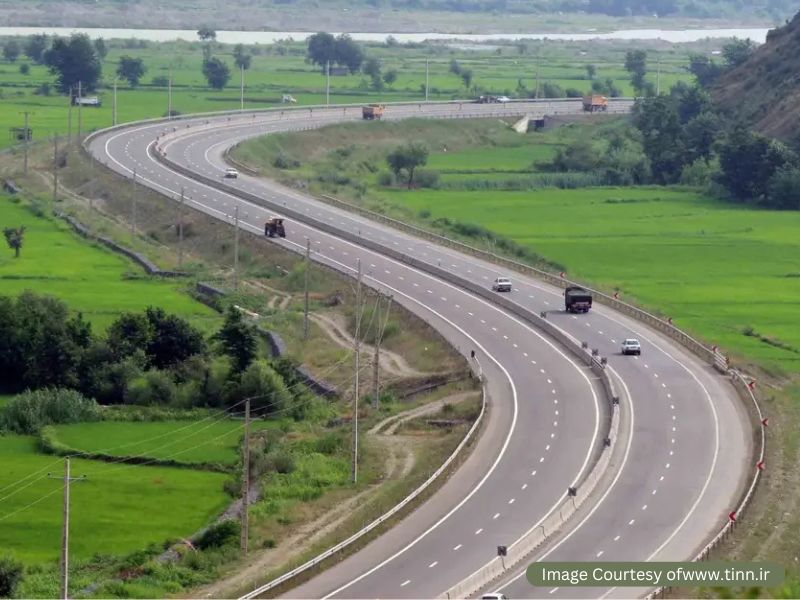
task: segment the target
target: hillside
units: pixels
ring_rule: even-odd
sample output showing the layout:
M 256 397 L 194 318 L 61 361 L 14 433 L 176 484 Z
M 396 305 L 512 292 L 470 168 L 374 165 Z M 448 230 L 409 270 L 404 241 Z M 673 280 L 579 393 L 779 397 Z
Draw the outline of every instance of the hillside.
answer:
M 725 110 L 750 122 L 754 128 L 768 135 L 787 140 L 795 140 L 800 132 L 800 12 L 787 25 L 769 33 L 767 43 L 762 46 L 745 63 L 722 76 L 713 87 L 712 94 L 716 102 Z

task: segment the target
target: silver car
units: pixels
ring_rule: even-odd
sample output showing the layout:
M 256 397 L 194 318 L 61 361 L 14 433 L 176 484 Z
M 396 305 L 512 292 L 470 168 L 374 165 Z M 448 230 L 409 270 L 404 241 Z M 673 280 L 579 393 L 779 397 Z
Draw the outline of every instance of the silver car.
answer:
M 492 290 L 498 292 L 512 292 L 512 285 L 511 281 L 507 278 L 503 277 L 499 277 L 494 280 L 492 286 Z
M 626 339 L 622 342 L 621 351 L 622 355 L 641 355 L 641 347 L 640 343 L 637 339 L 631 338 L 630 339 Z

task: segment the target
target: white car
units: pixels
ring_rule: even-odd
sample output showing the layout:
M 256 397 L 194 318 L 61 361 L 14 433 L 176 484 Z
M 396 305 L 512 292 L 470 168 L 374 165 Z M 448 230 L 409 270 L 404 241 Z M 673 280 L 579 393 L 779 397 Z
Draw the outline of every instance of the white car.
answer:
M 509 97 L 505 96 L 500 96 L 496 98 L 496 101 L 500 103 L 507 103 L 511 101 L 511 100 Z
M 631 338 L 623 341 L 621 348 L 621 352 L 623 355 L 627 355 L 631 354 L 636 355 L 641 355 L 641 346 L 639 340 Z
M 238 170 L 234 168 L 228 168 L 225 170 L 224 177 L 227 178 L 238 178 Z
M 492 286 L 492 290 L 498 292 L 512 292 L 512 285 L 511 281 L 507 278 L 503 277 L 499 277 L 494 280 Z

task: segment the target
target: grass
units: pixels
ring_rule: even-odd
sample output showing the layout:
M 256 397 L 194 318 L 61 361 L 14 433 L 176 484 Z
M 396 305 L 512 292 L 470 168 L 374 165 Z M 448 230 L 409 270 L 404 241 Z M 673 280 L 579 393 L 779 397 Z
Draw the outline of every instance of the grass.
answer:
M 225 506 L 228 499 L 221 489 L 225 475 L 184 469 L 119 465 L 76 459 L 71 464 L 72 476 L 87 475 L 87 479 L 71 486 L 71 556 L 84 560 L 95 554 L 124 554 L 153 543 L 188 536 L 202 527 Z M 29 564 L 54 561 L 58 558 L 61 521 L 61 482 L 46 477 L 47 471 L 59 476 L 63 471 L 62 460 L 38 453 L 36 438 L 17 436 L 0 437 L 0 489 L 32 474 L 39 473 L 30 486 L 21 485 L 3 490 L 3 496 L 10 496 L 0 502 L 0 547 Z
M 80 452 L 122 457 L 142 457 L 163 460 L 173 460 L 188 464 L 209 464 L 232 465 L 239 459 L 242 435 L 242 422 L 213 418 L 190 422 L 182 421 L 136 422 L 112 421 L 59 425 L 52 428 L 54 441 Z M 254 421 L 251 430 L 256 431 L 279 428 L 281 424 L 277 421 Z
M 590 62 L 597 66 L 599 79 L 613 78 L 626 95 L 633 92 L 623 67 L 629 42 L 548 42 L 534 45 L 501 44 L 491 52 L 457 49 L 441 44 L 392 47 L 377 43 L 366 46 L 366 53 L 382 60 L 383 71 L 396 70 L 399 78 L 392 86 L 376 91 L 370 87 L 369 78 L 360 73 L 331 78 L 331 103 L 356 103 L 374 101 L 422 100 L 426 59 L 430 64 L 429 95 L 432 100 L 473 97 L 482 91 L 524 97 L 536 89 L 536 65 L 539 60 L 540 82 L 550 81 L 563 87 L 588 91 L 591 82 L 586 77 L 585 65 Z M 125 40 L 113 40 L 103 66 L 104 79 L 98 94 L 104 102 L 100 108 L 85 108 L 80 111 L 83 132 L 112 125 L 113 77 L 120 58 L 126 56 L 143 59 L 148 70 L 137 89 L 119 83 L 117 96 L 119 122 L 164 116 L 168 109 L 167 86 L 152 83 L 155 77 L 173 77 L 172 108 L 182 113 L 240 109 L 239 76 L 234 72 L 225 90 L 215 91 L 208 88 L 201 72 L 202 52 L 200 44 L 187 42 L 151 43 L 140 49 Z M 301 105 L 325 103 L 325 79 L 318 68 L 305 62 L 305 44 L 297 42 L 249 48 L 254 54 L 251 68 L 246 72 L 246 108 L 280 107 L 283 93 L 292 94 Z M 68 132 L 69 102 L 54 91 L 54 78 L 45 67 L 31 64 L 28 76 L 18 72 L 24 57 L 15 63 L 0 62 L 0 130 L 23 126 L 23 112 L 28 110 L 35 140 Z M 669 47 L 657 42 L 641 42 L 636 47 L 646 47 L 660 56 L 662 86 L 689 78 L 684 68 L 691 50 L 707 50 L 720 44 L 713 42 Z M 448 70 L 452 59 L 474 72 L 473 89 L 465 90 L 461 78 Z M 232 47 L 216 44 L 213 52 L 232 65 Z M 74 108 L 71 115 L 73 134 L 78 128 L 78 109 Z M 44 84 L 52 85 L 50 95 L 33 93 Z M 1 136 L 0 148 L 14 144 L 12 136 Z
M 13 252 L 7 248 L 0 249 L 0 278 L 3 294 L 14 295 L 27 289 L 55 296 L 67 303 L 72 310 L 83 313 L 97 329 L 105 329 L 121 312 L 140 311 L 151 305 L 159 306 L 168 312 L 182 315 L 204 330 L 209 331 L 217 327 L 220 319 L 213 311 L 192 299 L 182 291 L 184 284 L 159 280 L 145 276 L 140 267 L 129 260 L 84 240 L 70 230 L 67 224 L 50 217 L 38 216 L 22 203 L 0 195 L 0 225 L 5 226 L 26 226 L 25 241 L 20 258 L 14 258 Z

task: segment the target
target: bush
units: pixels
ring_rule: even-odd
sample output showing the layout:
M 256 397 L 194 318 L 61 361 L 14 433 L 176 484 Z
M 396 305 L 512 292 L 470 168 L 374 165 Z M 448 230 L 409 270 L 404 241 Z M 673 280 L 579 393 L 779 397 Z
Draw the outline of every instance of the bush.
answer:
M 282 151 L 273 159 L 272 163 L 275 168 L 284 169 L 295 169 L 300 166 L 300 162 L 288 155 Z
M 151 85 L 157 87 L 169 87 L 169 77 L 162 75 L 157 76 L 153 77 L 151 81 Z
M 584 94 L 583 93 L 582 91 L 575 88 L 567 88 L 565 93 L 567 98 L 582 98 Z
M 393 172 L 387 171 L 380 171 L 377 176 L 377 181 L 378 185 L 385 187 L 391 187 L 396 185 L 397 181 L 395 176 Z
M 52 91 L 51 85 L 48 83 L 43 83 L 36 88 L 35 88 L 33 93 L 34 95 L 49 96 L 51 95 Z
M 211 526 L 198 538 L 194 544 L 197 548 L 204 550 L 212 548 L 220 548 L 234 543 L 238 543 L 240 535 L 240 525 L 238 521 L 228 519 L 215 524 Z
M 286 411 L 291 406 L 292 396 L 283 379 L 265 360 L 257 360 L 252 362 L 242 374 L 240 379 L 239 394 L 242 398 L 252 398 L 251 408 L 259 410 L 260 414 L 269 415 Z
M 268 471 L 273 471 L 280 474 L 289 474 L 295 471 L 296 465 L 294 458 L 289 452 L 281 450 L 269 453 L 266 458 L 266 467 Z
M 20 65 L 19 70 L 20 74 L 25 75 L 29 75 L 30 71 L 30 65 L 26 63 L 24 63 Z
M 132 381 L 128 389 L 125 399 L 126 404 L 157 406 L 165 406 L 173 404 L 177 397 L 175 384 L 170 374 L 156 369 L 152 369 Z
M 415 176 L 415 181 L 418 187 L 425 188 L 436 188 L 438 185 L 440 176 L 437 171 L 422 169 L 417 169 Z
M 9 557 L 0 557 L 0 598 L 11 598 L 15 597 L 17 588 L 23 577 L 24 569 L 23 564 Z
M 100 408 L 94 400 L 88 399 L 74 390 L 52 388 L 46 388 L 41 390 L 25 392 L 12 399 L 0 416 L 0 426 L 14 433 L 31 435 L 39 432 L 41 428 L 47 425 L 101 420 Z

